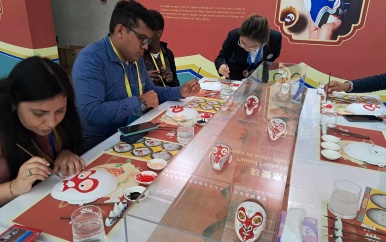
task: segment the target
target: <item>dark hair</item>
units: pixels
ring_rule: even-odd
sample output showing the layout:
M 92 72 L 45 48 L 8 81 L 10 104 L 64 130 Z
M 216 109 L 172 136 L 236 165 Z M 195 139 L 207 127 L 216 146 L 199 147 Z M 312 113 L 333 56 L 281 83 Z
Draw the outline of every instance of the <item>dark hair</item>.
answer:
M 148 10 L 150 16 L 153 18 L 155 26 L 155 31 L 162 30 L 164 30 L 164 19 L 161 13 L 155 10 Z
M 36 156 L 37 152 L 33 146 L 30 135 L 30 131 L 25 128 L 20 121 L 18 116 L 14 109 L 20 102 L 37 101 L 50 99 L 60 94 L 67 97 L 67 108 L 66 113 L 62 121 L 59 125 L 61 130 L 65 132 L 65 139 L 61 141 L 63 149 L 68 149 L 77 154 L 80 154 L 82 147 L 81 140 L 81 127 L 79 117 L 74 102 L 74 92 L 71 84 L 66 74 L 59 65 L 48 59 L 35 56 L 23 60 L 16 65 L 6 79 L 0 81 L 0 132 L 1 154 L 7 161 L 12 179 L 16 177 L 19 169 L 22 164 L 30 158 L 27 154 L 16 147 L 16 142 Z
M 109 28 L 110 34 L 113 34 L 115 28 L 117 24 L 121 24 L 128 27 L 133 28 L 138 27 L 138 19 L 142 20 L 150 29 L 154 31 L 155 29 L 153 18 L 149 14 L 147 9 L 141 4 L 133 0 L 124 0 L 118 2 L 113 10 L 110 22 Z
M 267 44 L 269 41 L 270 30 L 269 26 L 268 21 L 265 17 L 254 14 L 250 14 L 244 21 L 238 31 L 239 34 L 248 38 L 258 41 L 258 42 Z

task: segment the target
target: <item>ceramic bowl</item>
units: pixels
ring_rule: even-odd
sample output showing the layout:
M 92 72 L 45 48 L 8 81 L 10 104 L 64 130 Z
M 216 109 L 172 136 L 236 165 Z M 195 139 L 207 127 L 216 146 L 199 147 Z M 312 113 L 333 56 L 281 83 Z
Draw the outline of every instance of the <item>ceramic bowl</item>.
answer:
M 203 119 L 199 119 L 195 121 L 195 124 L 201 126 L 202 126 L 206 125 L 209 120 L 210 119 L 206 119 L 202 118 Z
M 154 180 L 157 176 L 157 173 L 156 173 L 152 171 L 143 171 L 136 175 L 136 181 L 140 183 L 141 184 L 146 185 L 150 185 Z
M 151 160 L 147 162 L 147 165 L 150 169 L 158 171 L 161 170 L 165 168 L 167 164 L 167 161 L 163 159 L 151 159 Z
M 341 156 L 342 155 L 338 152 L 333 150 L 329 150 L 325 149 L 326 150 L 322 150 L 321 153 L 326 159 L 332 160 L 336 160 L 340 158 Z
M 140 201 L 144 199 L 149 195 L 149 191 L 146 191 L 145 193 L 146 188 L 142 186 L 132 186 L 134 187 L 130 187 L 124 192 L 124 196 L 128 201 L 132 201 L 132 202 L 136 200 L 140 194 L 143 194 L 143 196 L 137 200 Z
M 327 142 L 331 142 L 336 143 L 340 142 L 340 138 L 337 137 L 332 135 L 323 135 L 322 138 L 323 141 Z
M 340 146 L 338 144 L 331 142 L 322 142 L 321 144 L 322 148 L 330 150 L 334 150 L 336 151 L 340 149 Z

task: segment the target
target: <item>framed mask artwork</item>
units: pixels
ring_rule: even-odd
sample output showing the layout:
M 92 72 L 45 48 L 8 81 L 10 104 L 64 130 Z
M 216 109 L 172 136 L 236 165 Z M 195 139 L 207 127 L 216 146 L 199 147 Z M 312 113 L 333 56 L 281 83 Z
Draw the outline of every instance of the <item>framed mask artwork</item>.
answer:
M 248 200 L 243 202 L 237 207 L 234 221 L 234 225 L 235 231 L 240 241 L 245 242 L 251 242 L 255 241 L 259 238 L 263 231 L 266 225 L 266 221 L 267 217 L 266 212 L 262 205 L 261 205 L 256 201 Z
M 92 202 L 100 198 L 105 196 L 114 191 L 118 184 L 118 181 L 116 177 L 105 169 L 93 169 L 89 170 L 82 171 L 82 172 L 67 178 L 61 181 L 54 186 L 51 192 L 51 196 L 55 199 L 68 202 L 70 204 L 83 204 Z
M 250 95 L 246 100 L 244 106 L 245 113 L 249 116 L 253 115 L 257 113 L 259 109 L 259 103 L 260 101 L 258 97 L 254 95 Z
M 219 171 L 223 169 L 223 168 L 227 161 L 228 162 L 231 156 L 232 151 L 230 147 L 230 146 L 225 143 L 217 143 L 213 145 L 212 148 L 210 155 L 210 161 L 213 168 L 214 169 Z
M 281 137 L 286 131 L 286 123 L 285 121 L 281 119 L 275 118 L 276 119 L 271 119 L 268 124 L 268 133 L 271 140 L 274 141 Z

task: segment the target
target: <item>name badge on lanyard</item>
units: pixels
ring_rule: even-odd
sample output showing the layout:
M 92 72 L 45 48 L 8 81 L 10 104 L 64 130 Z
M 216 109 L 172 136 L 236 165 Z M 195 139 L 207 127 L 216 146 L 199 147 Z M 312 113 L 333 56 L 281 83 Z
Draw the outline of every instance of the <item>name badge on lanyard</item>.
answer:
M 251 57 L 251 55 L 249 51 L 248 53 L 248 69 L 252 68 L 252 67 L 256 66 L 260 58 L 263 46 L 261 46 L 258 52 L 254 61 L 255 62 L 252 62 Z
M 122 61 L 120 58 L 118 53 L 110 38 L 109 38 L 111 45 L 115 53 L 118 57 L 120 63 L 123 69 L 125 82 L 126 89 L 128 96 L 128 97 L 132 97 L 132 92 L 129 81 L 126 71 L 126 70 Z M 142 86 L 142 84 L 139 71 L 138 65 L 136 61 L 134 63 L 136 67 L 137 77 L 138 84 L 139 88 L 139 93 L 140 97 L 143 93 Z

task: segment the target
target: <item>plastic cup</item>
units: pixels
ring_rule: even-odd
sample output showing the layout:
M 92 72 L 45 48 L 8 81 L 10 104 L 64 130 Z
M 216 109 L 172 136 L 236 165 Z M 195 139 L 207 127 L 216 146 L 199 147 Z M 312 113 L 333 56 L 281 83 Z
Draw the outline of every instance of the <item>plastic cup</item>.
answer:
M 361 193 L 361 187 L 354 183 L 349 181 L 343 180 L 339 180 L 334 182 L 333 190 L 330 199 L 328 206 L 329 211 L 338 217 L 345 219 L 352 219 L 357 216 Z
M 332 109 L 323 109 L 321 115 L 320 120 L 320 124 L 323 128 L 323 126 L 330 127 L 335 127 L 337 123 L 338 116 L 338 112 L 336 110 Z
M 103 242 L 108 240 L 105 233 L 104 226 L 101 209 L 99 207 L 91 205 L 86 205 L 88 206 L 83 206 L 75 210 L 71 216 L 72 226 L 73 242 Z
M 179 121 L 178 123 L 177 132 L 177 142 L 183 144 L 187 144 L 193 139 L 194 135 L 194 124 L 195 124 L 194 120 L 187 120 L 183 121 Z
M 232 88 L 228 85 L 222 85 L 222 87 L 220 91 L 220 98 L 225 101 L 229 99 L 229 98 L 233 93 L 233 92 Z
M 326 85 L 325 81 L 319 81 L 318 83 L 317 90 L 317 94 L 320 95 L 325 95 L 324 86 Z

